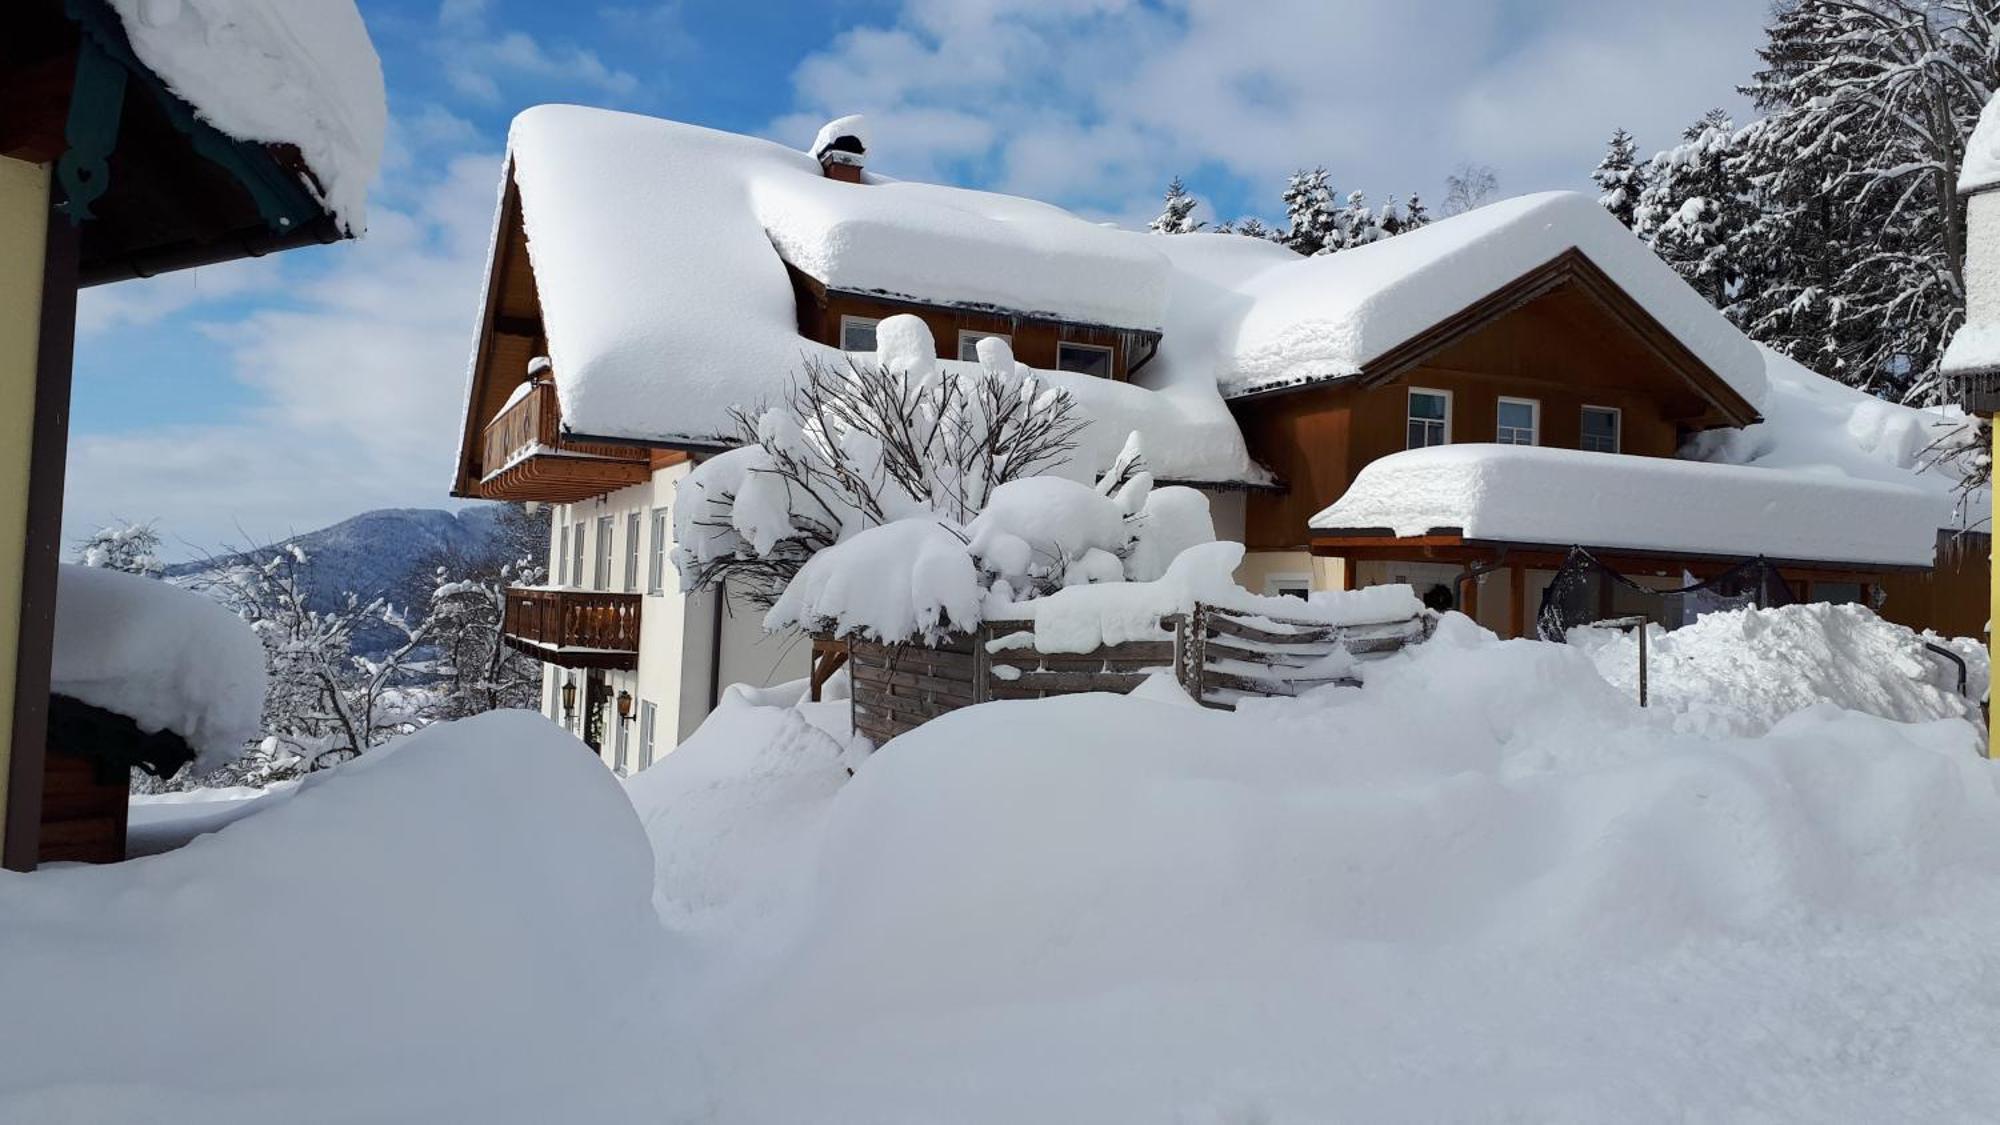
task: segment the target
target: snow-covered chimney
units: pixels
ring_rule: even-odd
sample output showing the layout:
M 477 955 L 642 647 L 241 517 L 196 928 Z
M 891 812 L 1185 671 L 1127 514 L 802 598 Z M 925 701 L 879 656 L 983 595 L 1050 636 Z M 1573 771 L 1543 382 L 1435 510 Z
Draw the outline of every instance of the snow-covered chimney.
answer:
M 865 121 L 861 115 L 850 115 L 835 119 L 822 127 L 812 143 L 811 154 L 820 163 L 825 177 L 851 183 L 860 183 L 868 147 Z
M 1988 415 L 2000 410 L 2000 96 L 1987 103 L 1967 145 L 1957 190 L 1967 197 L 1967 225 L 1964 270 L 1967 304 L 1965 323 L 1947 349 L 1942 365 L 1944 376 L 1958 387 L 1962 404 L 1970 411 Z

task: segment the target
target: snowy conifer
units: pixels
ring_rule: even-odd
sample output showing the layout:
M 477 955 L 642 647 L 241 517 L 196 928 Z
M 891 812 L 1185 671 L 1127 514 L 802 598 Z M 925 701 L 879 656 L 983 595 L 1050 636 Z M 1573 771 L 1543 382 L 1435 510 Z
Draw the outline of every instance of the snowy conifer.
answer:
M 1606 154 L 1592 173 L 1592 180 L 1600 190 L 1599 203 L 1629 229 L 1635 226 L 1637 209 L 1646 186 L 1645 168 L 1638 159 L 1636 142 L 1632 135 L 1622 128 L 1617 128 L 1609 141 Z
M 1206 227 L 1206 222 L 1192 220 L 1191 215 L 1197 205 L 1197 200 L 1187 192 L 1181 177 L 1175 176 L 1170 181 L 1164 197 L 1164 207 L 1160 214 L 1150 222 L 1149 228 L 1156 233 L 1171 234 L 1193 233 Z
M 1655 155 L 1649 170 L 1649 183 L 1635 212 L 1635 230 L 1652 243 L 1656 252 L 1708 300 L 1728 314 L 1751 279 L 1741 238 L 1756 217 L 1750 182 L 1742 173 L 1737 131 L 1725 111 L 1714 109 L 1683 132 L 1683 144 Z
M 1294 172 L 1281 197 L 1286 212 L 1287 226 L 1278 241 L 1299 253 L 1308 256 L 1338 249 L 1342 241 L 1339 220 L 1339 208 L 1335 198 L 1324 167 Z

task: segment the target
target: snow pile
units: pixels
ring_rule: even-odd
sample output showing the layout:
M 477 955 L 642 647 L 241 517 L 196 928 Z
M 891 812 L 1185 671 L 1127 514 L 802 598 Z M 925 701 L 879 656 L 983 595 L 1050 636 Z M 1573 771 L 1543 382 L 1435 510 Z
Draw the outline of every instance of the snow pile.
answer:
M 1468 539 L 1657 550 L 1849 563 L 1930 566 L 1934 558 L 1938 515 L 1930 497 L 1916 487 L 1808 471 L 1788 471 L 1540 447 L 1468 444 L 1403 451 L 1364 466 L 1344 495 L 1309 521 L 1317 531 L 1386 531 L 1402 537 L 1454 530 Z
M 1413 619 L 1425 611 L 1409 585 L 1391 583 L 1362 590 L 1320 593 L 1311 601 L 1253 594 L 1235 584 L 1232 576 L 1245 554 L 1243 544 L 1223 541 L 1196 545 L 1180 553 L 1156 582 L 1117 582 L 1074 587 L 1015 605 L 990 607 L 991 616 L 1032 621 L 1035 650 L 1048 653 L 1087 653 L 1104 646 L 1166 637 L 1161 621 L 1164 616 L 1191 611 L 1197 602 L 1288 621 L 1343 626 L 1385 623 Z
M 961 532 L 933 518 L 913 517 L 864 530 L 810 558 L 786 588 L 765 619 L 767 630 L 797 626 L 812 632 L 828 631 L 837 636 L 856 636 L 890 643 L 918 639 L 932 643 L 948 634 L 978 627 L 984 591 Z
M 174 852 L 121 865 L 0 874 L 0 1008 L 14 1017 L 0 1023 L 0 1119 L 11 1121 L 355 1122 L 427 1118 L 503 1122 L 640 1119 L 642 1083 L 619 1042 L 643 1050 L 637 1019 L 664 1000 L 652 988 L 663 936 L 649 902 L 652 858 L 636 817 L 609 772 L 541 717 L 512 711 L 436 726 L 307 781 L 291 796 Z
M 1695 459 L 1807 473 L 1832 479 L 1848 478 L 1909 486 L 1921 491 L 1935 528 L 1960 528 L 1984 519 L 1990 508 L 1983 488 L 1968 499 L 1958 492 L 1967 467 L 1939 457 L 1938 449 L 1959 443 L 1961 430 L 1976 423 L 1955 407 L 1919 409 L 1892 403 L 1819 375 L 1791 359 L 1760 345 L 1770 391 L 1759 405 L 1764 421 L 1746 428 L 1713 430 L 1698 434 L 1683 454 Z
M 1095 695 L 961 709 L 891 742 L 816 805 L 799 773 L 745 774 L 730 833 L 703 860 L 723 872 L 770 871 L 798 897 L 757 912 L 778 932 L 693 937 L 677 973 L 689 983 L 733 981 L 687 1004 L 659 1049 L 677 1100 L 662 1113 L 719 1121 L 1175 1121 L 1751 1119 L 1852 1121 L 1980 1118 L 2000 1094 L 1985 1054 L 2000 1019 L 1990 986 L 2000 905 L 2000 795 L 1968 723 L 1902 724 L 1822 706 L 1785 718 L 1760 737 L 1700 737 L 1637 707 L 1569 646 L 1498 641 L 1452 614 L 1431 643 L 1371 666 L 1370 683 L 1228 715 L 1150 699 Z
M 1233 351 L 1217 374 L 1225 393 L 1233 395 L 1352 375 L 1391 349 L 1571 249 L 1579 250 L 1691 351 L 1753 405 L 1764 395 L 1763 365 L 1754 345 L 1594 200 L 1575 192 L 1552 192 L 1512 198 L 1339 254 L 1291 260 L 1233 282 L 1243 310 L 1234 335 Z
M 262 643 L 250 626 L 211 598 L 155 580 L 111 570 L 65 564 L 59 573 L 51 690 L 133 719 L 145 733 L 168 730 L 184 738 L 198 755 L 193 771 L 203 773 L 236 759 L 259 732 L 266 690 L 266 660 Z
M 209 124 L 235 139 L 297 146 L 313 176 L 308 183 L 338 222 L 354 235 L 365 229 L 365 197 L 380 165 L 387 125 L 386 95 L 380 63 L 353 0 L 110 0 L 139 59 Z
M 1948 645 L 1967 662 L 1970 699 L 1958 693 L 1956 666 L 1923 646 L 1939 639 L 1886 621 L 1860 605 L 1803 604 L 1765 610 L 1752 608 L 1712 613 L 1677 631 L 1650 630 L 1648 656 L 1650 705 L 1674 714 L 1679 729 L 1716 734 L 1762 734 L 1786 716 L 1823 702 L 1907 723 L 1961 717 L 1984 729 L 1977 697 L 1988 681 L 1986 646 L 1973 640 L 1954 640 Z M 1637 635 L 1604 629 L 1573 629 L 1568 640 L 1591 656 L 1600 676 L 1636 697 L 1638 670 Z
M 2000 96 L 1994 96 L 1984 106 L 1967 144 L 1956 189 L 1962 194 L 1981 191 L 2000 184 Z

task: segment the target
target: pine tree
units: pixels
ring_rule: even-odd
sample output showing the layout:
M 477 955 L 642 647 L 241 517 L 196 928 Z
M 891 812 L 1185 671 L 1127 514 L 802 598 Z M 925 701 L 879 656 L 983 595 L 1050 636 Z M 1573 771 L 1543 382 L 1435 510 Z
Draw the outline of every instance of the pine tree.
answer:
M 1300 254 L 1310 256 L 1338 248 L 1340 241 L 1338 208 L 1324 167 L 1294 172 L 1281 197 L 1287 215 L 1287 227 L 1277 240 Z
M 1382 226 L 1378 215 L 1369 205 L 1364 194 L 1358 191 L 1351 193 L 1340 215 L 1341 249 L 1365 245 L 1389 236 Z
M 1283 233 L 1270 227 L 1255 216 L 1248 216 L 1229 224 L 1229 233 L 1275 241 L 1282 241 Z
M 1635 212 L 1635 231 L 1652 243 L 1656 252 L 1717 308 L 1733 315 L 1746 285 L 1753 283 L 1740 239 L 1756 215 L 1749 182 L 1741 170 L 1737 130 L 1724 110 L 1714 109 L 1683 132 L 1683 144 L 1654 156 L 1649 172 L 1650 182 Z
M 1176 176 L 1171 179 L 1165 194 L 1163 211 L 1148 225 L 1155 233 L 1172 234 L 1192 233 L 1204 229 L 1206 222 L 1192 220 L 1191 216 L 1199 201 L 1188 193 L 1180 177 Z
M 1638 158 L 1636 143 L 1632 135 L 1622 128 L 1617 128 L 1611 138 L 1606 153 L 1592 174 L 1593 181 L 1600 190 L 1599 203 L 1629 229 L 1635 226 L 1637 209 L 1646 187 L 1646 173 Z
M 1431 221 L 1428 209 L 1418 194 L 1412 193 L 1407 199 L 1402 210 L 1402 223 L 1400 232 L 1414 230 L 1426 225 Z

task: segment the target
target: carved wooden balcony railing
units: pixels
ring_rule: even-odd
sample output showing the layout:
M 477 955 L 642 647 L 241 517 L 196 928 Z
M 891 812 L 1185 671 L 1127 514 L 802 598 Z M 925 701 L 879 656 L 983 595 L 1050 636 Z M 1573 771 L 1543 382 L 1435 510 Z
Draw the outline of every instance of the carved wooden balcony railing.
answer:
M 650 480 L 649 452 L 642 448 L 614 443 L 576 441 L 562 435 L 557 395 L 553 382 L 539 381 L 499 413 L 484 429 L 479 493 L 486 499 L 572 503 Z
M 515 587 L 508 591 L 503 632 L 509 647 L 563 667 L 631 670 L 637 667 L 642 599 L 639 594 L 567 589 Z

